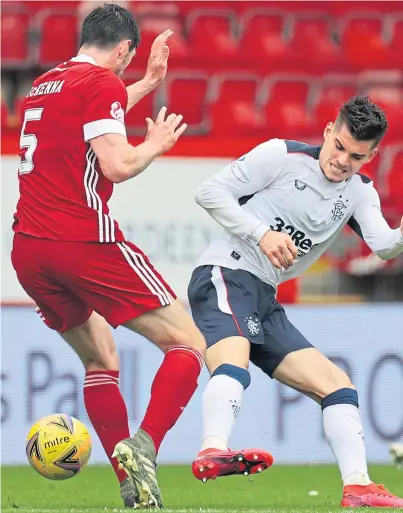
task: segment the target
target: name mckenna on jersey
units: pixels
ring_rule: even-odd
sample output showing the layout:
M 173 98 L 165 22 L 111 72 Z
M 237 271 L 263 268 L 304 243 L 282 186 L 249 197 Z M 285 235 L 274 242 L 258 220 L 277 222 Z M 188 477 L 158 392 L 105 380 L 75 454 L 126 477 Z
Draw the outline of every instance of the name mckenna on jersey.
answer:
M 45 82 L 36 87 L 32 87 L 26 97 L 30 97 L 47 94 L 60 93 L 64 84 L 64 80 L 60 81 L 51 81 Z

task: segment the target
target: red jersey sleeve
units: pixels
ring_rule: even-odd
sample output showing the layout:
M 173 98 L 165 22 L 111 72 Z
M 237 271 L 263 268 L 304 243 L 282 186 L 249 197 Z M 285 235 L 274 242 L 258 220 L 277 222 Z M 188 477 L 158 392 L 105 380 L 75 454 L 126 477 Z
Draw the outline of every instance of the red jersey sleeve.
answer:
M 83 120 L 84 140 L 87 142 L 92 139 L 99 136 L 110 133 L 116 133 L 126 136 L 126 131 L 124 121 L 124 117 L 127 106 L 127 92 L 123 83 L 116 75 L 108 71 L 96 75 L 88 88 L 89 94 L 86 95 Z

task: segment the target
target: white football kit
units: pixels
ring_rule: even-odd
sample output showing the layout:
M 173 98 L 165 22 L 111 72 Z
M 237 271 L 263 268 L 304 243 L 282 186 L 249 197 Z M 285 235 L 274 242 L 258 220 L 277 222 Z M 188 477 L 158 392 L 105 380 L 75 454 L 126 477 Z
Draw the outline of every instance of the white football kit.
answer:
M 311 391 L 311 397 L 319 398 L 323 412 L 323 431 L 337 462 L 345 486 L 354 485 L 365 492 L 365 497 L 381 497 L 385 504 L 400 504 L 401 500 L 372 484 L 368 474 L 357 393 L 349 383 L 348 378 L 323 381 L 323 366 L 318 386 L 306 381 L 304 369 L 300 373 L 295 360 L 276 374 L 280 365 L 289 354 L 314 347 L 289 320 L 283 307 L 275 298 L 277 284 L 300 275 L 324 253 L 347 223 L 363 238 L 371 249 L 383 259 L 393 258 L 403 251 L 403 237 L 400 229 L 391 230 L 381 212 L 379 196 L 368 178 L 358 174 L 340 183 L 333 183 L 326 179 L 319 165 L 320 148 L 297 142 L 274 139 L 263 143 L 200 185 L 196 193 L 196 200 L 224 229 L 222 235 L 213 239 L 192 273 L 188 289 L 189 302 L 195 322 L 203 334 L 208 348 L 221 341 L 226 341 L 219 351 L 221 365 L 214 369 L 203 395 L 203 421 L 202 450 L 215 448 L 226 452 L 235 420 L 234 405 L 239 409 L 244 391 L 250 384 L 250 376 L 246 366 L 237 364 L 237 358 L 226 359 L 230 339 L 237 354 L 244 358 L 245 346 L 239 344 L 239 336 L 249 341 L 249 360 L 266 374 L 299 389 Z M 290 270 L 276 269 L 260 249 L 258 243 L 268 230 L 288 233 L 298 249 L 298 257 Z M 213 477 L 208 471 L 208 463 L 219 456 L 201 452 L 193 465 L 194 475 L 200 479 Z M 342 505 L 349 505 L 347 497 L 354 496 L 355 505 L 361 503 L 363 495 L 354 495 L 345 487 Z M 296 375 L 293 381 L 289 376 L 291 368 Z M 302 357 L 298 365 L 305 365 Z
M 264 282 L 276 287 L 280 283 L 299 276 L 325 252 L 340 233 L 345 225 L 349 224 L 365 241 L 372 250 L 383 259 L 391 259 L 403 251 L 403 238 L 400 228 L 392 230 L 382 215 L 379 196 L 371 180 L 359 173 L 340 183 L 330 182 L 324 175 L 319 165 L 320 147 L 293 141 L 273 139 L 259 145 L 247 154 L 229 165 L 199 186 L 196 193 L 196 200 L 224 229 L 222 235 L 213 239 L 198 261 L 197 266 L 210 265 L 249 271 Z M 289 233 L 298 249 L 298 256 L 291 269 L 276 269 L 259 248 L 258 243 L 268 230 Z

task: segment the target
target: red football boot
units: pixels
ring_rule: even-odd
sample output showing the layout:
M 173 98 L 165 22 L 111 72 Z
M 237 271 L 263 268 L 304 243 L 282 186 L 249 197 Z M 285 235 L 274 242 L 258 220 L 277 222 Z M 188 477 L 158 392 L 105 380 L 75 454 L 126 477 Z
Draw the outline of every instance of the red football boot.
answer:
M 359 485 L 349 485 L 344 487 L 343 493 L 343 497 L 341 502 L 341 506 L 351 508 L 359 507 L 388 508 L 403 508 L 403 499 L 393 495 L 382 485 L 377 485 L 373 483 L 365 486 Z
M 192 465 L 192 470 L 193 474 L 196 478 L 205 482 L 210 479 L 215 479 L 220 476 L 238 475 L 241 474 L 246 475 L 259 473 L 268 468 L 272 465 L 274 460 L 272 454 L 260 449 L 246 449 L 239 451 L 223 451 L 216 449 L 205 449 L 199 453 Z

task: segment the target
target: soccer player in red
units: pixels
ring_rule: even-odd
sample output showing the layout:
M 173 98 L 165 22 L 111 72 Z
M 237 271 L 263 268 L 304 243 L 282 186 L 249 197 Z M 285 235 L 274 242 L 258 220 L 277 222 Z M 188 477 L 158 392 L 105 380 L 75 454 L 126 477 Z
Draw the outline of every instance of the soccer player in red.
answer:
M 172 147 L 186 128 L 179 114 L 166 115 L 166 108 L 161 109 L 155 122 L 147 118 L 147 134 L 144 142 L 135 148 L 127 142 L 124 120 L 125 112 L 165 76 L 168 49 L 166 42 L 172 33 L 166 30 L 153 44 L 146 79 L 126 88 L 119 77 L 134 56 L 139 40 L 139 30 L 131 13 L 116 5 L 106 4 L 92 11 L 83 22 L 80 48 L 77 56 L 47 72 L 35 80 L 23 103 L 23 121 L 20 140 L 19 199 L 15 216 L 12 262 L 20 283 L 37 305 L 41 316 L 48 327 L 59 332 L 77 353 L 85 366 L 84 400 L 87 412 L 121 484 L 121 496 L 128 507 L 163 506 L 155 474 L 156 456 L 164 436 L 174 425 L 195 391 L 202 366 L 206 342 L 190 316 L 176 299 L 175 294 L 138 247 L 126 240 L 117 223 L 110 215 L 107 203 L 112 194 L 114 183 L 121 183 L 138 175 L 157 157 Z M 127 410 L 119 389 L 119 360 L 109 325 L 116 327 L 121 325 L 143 335 L 160 347 L 166 356 L 152 383 L 150 403 L 136 436 L 130 438 Z

